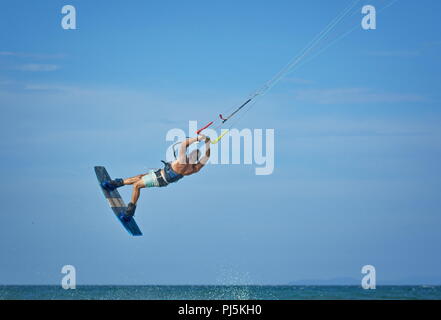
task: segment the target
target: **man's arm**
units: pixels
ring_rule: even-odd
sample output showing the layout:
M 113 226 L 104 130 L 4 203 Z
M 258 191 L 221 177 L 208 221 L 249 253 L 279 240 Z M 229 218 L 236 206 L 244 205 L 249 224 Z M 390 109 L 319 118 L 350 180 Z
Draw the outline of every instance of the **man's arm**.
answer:
M 208 161 L 210 157 L 210 139 L 209 137 L 205 137 L 205 147 L 206 149 L 205 154 L 195 166 L 196 170 L 199 171 Z
M 189 138 L 187 139 L 183 142 L 182 143 L 179 150 L 178 160 L 180 164 L 186 164 L 187 162 L 187 160 L 186 153 L 189 146 L 194 143 L 200 141 L 204 138 L 207 138 L 204 136 L 199 136 L 195 138 Z

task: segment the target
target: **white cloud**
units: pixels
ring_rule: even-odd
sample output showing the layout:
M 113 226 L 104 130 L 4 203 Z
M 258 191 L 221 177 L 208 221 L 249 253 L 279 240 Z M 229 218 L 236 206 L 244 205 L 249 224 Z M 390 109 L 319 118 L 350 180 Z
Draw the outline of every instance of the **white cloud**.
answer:
M 0 56 L 6 56 L 23 58 L 27 58 L 46 59 L 56 59 L 65 57 L 65 55 L 63 54 L 42 54 L 30 53 L 26 53 L 7 51 L 0 51 Z
M 420 102 L 427 101 L 426 98 L 417 94 L 396 93 L 374 92 L 370 89 L 360 88 L 335 88 L 333 89 L 309 89 L 296 91 L 295 96 L 296 99 L 301 101 L 322 104 L 332 104 L 365 103 L 392 103 L 415 102 Z
M 61 68 L 57 65 L 51 64 L 26 64 L 18 66 L 15 69 L 22 71 L 37 72 L 49 72 L 57 70 Z
M 280 121 L 277 129 L 284 131 L 290 130 L 296 137 L 312 137 L 316 138 L 323 137 L 375 137 L 398 136 L 402 137 L 415 136 L 435 135 L 439 136 L 441 132 L 438 118 L 430 119 L 426 118 L 409 120 L 401 119 L 380 118 L 352 117 L 323 117 L 315 116 L 311 117 L 304 117 L 296 118 Z
M 43 91 L 67 91 L 71 89 L 71 88 L 65 86 L 57 85 L 37 84 L 27 84 L 24 86 L 24 90 Z
M 9 80 L 1 80 L 0 78 L 0 86 L 5 86 L 14 84 L 16 82 Z
M 404 57 L 402 58 L 414 57 L 420 55 L 420 52 L 418 51 L 375 51 L 373 52 L 372 52 L 367 53 L 372 56 L 383 57 Z
M 289 82 L 302 85 L 307 85 L 314 84 L 314 81 L 300 78 L 284 78 L 283 81 L 288 82 Z

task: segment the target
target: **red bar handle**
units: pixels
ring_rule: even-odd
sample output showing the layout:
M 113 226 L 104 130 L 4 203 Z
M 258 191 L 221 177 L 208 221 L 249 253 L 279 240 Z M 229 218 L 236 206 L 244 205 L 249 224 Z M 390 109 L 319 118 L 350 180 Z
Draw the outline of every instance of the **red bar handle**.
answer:
M 197 131 L 196 133 L 199 135 L 202 131 L 206 129 L 213 124 L 213 121 L 212 121 L 205 126 Z

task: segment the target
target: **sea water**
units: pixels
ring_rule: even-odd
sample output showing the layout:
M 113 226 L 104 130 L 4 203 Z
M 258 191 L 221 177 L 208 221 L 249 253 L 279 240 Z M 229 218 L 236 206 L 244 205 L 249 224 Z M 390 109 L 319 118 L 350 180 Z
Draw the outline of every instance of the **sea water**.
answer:
M 29 299 L 34 300 L 43 299 L 48 300 L 53 299 L 57 300 L 74 299 L 103 300 L 193 300 L 197 299 L 208 300 L 224 299 L 229 300 L 309 300 L 313 299 L 318 300 L 363 299 L 387 300 L 394 299 L 404 300 L 411 299 L 441 299 L 441 286 L 379 286 L 373 290 L 365 290 L 358 286 L 213 286 L 156 286 L 152 285 L 146 286 L 110 286 L 106 285 L 98 286 L 78 286 L 74 289 L 65 290 L 60 286 L 0 286 L 0 299 L 4 300 L 13 299 Z

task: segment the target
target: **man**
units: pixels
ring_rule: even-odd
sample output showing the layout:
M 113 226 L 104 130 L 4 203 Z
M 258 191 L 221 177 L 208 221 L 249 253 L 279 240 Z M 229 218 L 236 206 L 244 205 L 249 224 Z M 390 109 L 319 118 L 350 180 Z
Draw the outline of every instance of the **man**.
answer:
M 167 163 L 163 161 L 164 165 L 164 169 L 150 170 L 147 174 L 142 174 L 126 179 L 116 179 L 109 181 L 102 182 L 102 187 L 110 191 L 125 185 L 133 185 L 133 190 L 131 200 L 123 218 L 127 221 L 134 215 L 136 208 L 136 204 L 140 195 L 140 189 L 144 188 L 159 187 L 164 187 L 181 179 L 185 176 L 191 175 L 200 171 L 205 165 L 209 159 L 210 155 L 210 139 L 204 135 L 200 135 L 195 138 L 189 138 L 182 142 L 177 160 Z M 187 148 L 192 144 L 205 140 L 206 151 L 204 156 L 200 158 L 200 152 L 198 148 L 187 155 Z

